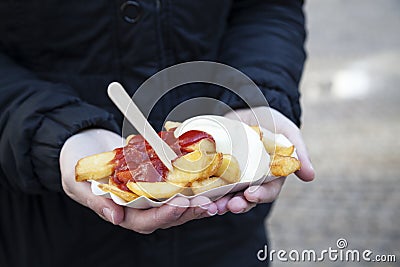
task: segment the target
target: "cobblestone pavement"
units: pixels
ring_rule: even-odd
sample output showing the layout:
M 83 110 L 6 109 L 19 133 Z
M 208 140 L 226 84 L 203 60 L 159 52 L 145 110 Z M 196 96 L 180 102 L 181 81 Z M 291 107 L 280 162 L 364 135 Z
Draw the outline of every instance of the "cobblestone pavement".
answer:
M 347 249 L 371 250 L 374 254 L 396 254 L 396 263 L 335 262 L 327 260 L 314 263 L 295 263 L 294 266 L 400 266 L 400 89 L 400 1 L 392 0 L 308 0 L 307 4 L 309 35 L 308 46 L 309 56 L 302 84 L 303 100 L 303 133 L 311 155 L 317 174 L 316 180 L 311 183 L 300 182 L 294 175 L 289 177 L 268 221 L 271 239 L 271 250 L 314 249 L 318 252 L 329 247 L 336 248 L 336 239 L 345 238 L 348 243 Z M 272 265 L 278 267 L 290 265 L 275 260 Z

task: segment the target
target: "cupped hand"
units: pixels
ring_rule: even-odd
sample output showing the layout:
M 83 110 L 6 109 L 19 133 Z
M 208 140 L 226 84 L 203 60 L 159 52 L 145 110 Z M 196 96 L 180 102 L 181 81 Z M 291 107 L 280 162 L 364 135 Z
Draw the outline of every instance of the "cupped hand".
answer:
M 267 107 L 258 107 L 251 109 L 243 109 L 230 112 L 224 116 L 233 119 L 239 119 L 249 125 L 258 125 L 271 131 L 283 134 L 294 144 L 299 159 L 301 163 L 301 169 L 295 173 L 298 178 L 306 182 L 313 181 L 315 173 L 299 128 L 285 116 L 274 109 Z M 235 213 L 245 213 L 258 204 L 263 203 L 269 203 L 275 200 L 278 196 L 284 183 L 286 177 L 281 177 L 269 182 L 255 186 L 251 186 L 244 191 L 239 193 L 226 195 L 215 202 L 218 208 L 218 214 L 223 214 L 229 211 Z
M 62 183 L 63 189 L 68 196 L 79 203 L 91 209 L 102 218 L 112 223 L 137 232 L 145 234 L 151 233 L 158 229 L 163 229 L 182 224 L 192 220 L 211 216 L 216 214 L 218 210 L 216 204 L 212 202 L 208 198 L 199 196 L 189 200 L 182 197 L 177 197 L 173 199 L 168 203 L 158 208 L 154 208 L 143 210 L 128 208 L 118 205 L 111 200 L 103 197 L 94 195 L 91 190 L 89 182 L 75 182 L 75 165 L 79 159 L 89 155 L 113 150 L 114 148 L 123 146 L 124 140 L 119 136 L 113 132 L 102 129 L 89 129 L 74 135 L 67 140 L 63 146 L 60 155 L 60 167 L 62 178 Z

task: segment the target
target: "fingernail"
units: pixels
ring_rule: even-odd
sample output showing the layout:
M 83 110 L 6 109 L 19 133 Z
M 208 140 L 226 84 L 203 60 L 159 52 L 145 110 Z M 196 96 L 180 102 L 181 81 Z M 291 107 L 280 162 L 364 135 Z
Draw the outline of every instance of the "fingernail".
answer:
M 208 210 L 208 209 L 210 205 L 211 204 L 203 204 L 205 205 L 200 205 L 199 207 L 204 210 Z
M 247 194 L 254 195 L 256 193 L 256 189 L 252 189 L 247 191 L 249 193 Z
M 313 170 L 314 170 L 313 163 L 309 157 L 309 167 Z
M 108 220 L 114 224 L 115 224 L 114 216 L 114 212 L 112 211 L 108 208 L 103 208 L 103 211 L 102 209 L 103 214 L 107 219 Z
M 245 191 L 252 195 L 256 194 L 259 188 L 259 186 L 252 186 L 250 187 Z
M 216 205 L 210 205 L 210 206 L 207 211 L 207 212 L 209 216 L 213 216 L 217 214 L 218 213 L 218 209 Z
M 244 212 L 246 210 L 244 207 L 244 209 L 237 211 L 232 211 L 232 213 L 236 214 L 240 214 Z
M 315 170 L 312 164 L 313 163 L 310 163 L 309 168 L 312 170 L 313 174 L 312 179 L 316 178 L 315 177 Z
M 207 213 L 209 216 L 213 216 L 217 214 L 218 212 L 218 210 L 212 211 L 208 210 Z

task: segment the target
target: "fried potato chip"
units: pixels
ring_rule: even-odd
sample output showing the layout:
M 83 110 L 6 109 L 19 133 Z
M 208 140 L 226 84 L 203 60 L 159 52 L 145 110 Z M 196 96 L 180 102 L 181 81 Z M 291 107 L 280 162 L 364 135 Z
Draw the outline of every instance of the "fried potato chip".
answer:
M 249 126 L 256 132 L 257 132 L 260 138 L 261 141 L 263 137 L 263 132 L 261 130 L 259 126 Z
M 262 141 L 267 152 L 269 155 L 275 154 L 283 156 L 291 156 L 293 153 L 295 148 L 285 136 L 281 134 L 276 134 L 267 131 L 263 136 Z
M 270 167 L 272 175 L 279 177 L 282 176 L 287 176 L 291 174 L 300 169 L 301 165 L 300 161 L 294 157 L 277 155 L 273 155 L 271 158 L 271 162 Z
M 118 187 L 118 184 L 110 177 L 109 176 L 108 183 L 109 185 L 113 186 Z
M 207 139 L 203 139 L 191 145 L 186 147 L 186 149 L 190 151 L 190 150 L 195 151 L 197 150 L 208 153 L 216 153 L 216 146 L 215 142 L 211 140 L 206 138 Z
M 222 179 L 219 177 L 209 177 L 211 178 L 200 179 L 202 180 L 197 180 L 191 183 L 191 186 L 190 186 L 194 194 L 198 194 L 215 188 L 225 185 L 229 184 L 228 182 L 223 179 Z
M 139 196 L 131 192 L 124 191 L 113 185 L 107 184 L 99 184 L 98 187 L 105 192 L 113 193 L 114 194 L 124 200 L 128 202 L 129 202 L 137 198 Z M 111 180 L 110 178 L 109 180 Z
M 111 162 L 115 156 L 115 151 L 109 151 L 111 152 L 106 152 L 86 157 L 79 160 L 75 168 L 75 177 L 76 181 L 95 180 L 101 179 L 109 176 L 113 173 L 115 164 Z
M 138 195 L 143 196 L 154 199 L 161 199 L 168 198 L 184 190 L 185 187 L 179 184 L 175 184 L 167 182 L 137 182 L 129 181 L 126 186 L 133 192 Z
M 167 174 L 167 180 L 174 183 L 187 183 L 203 178 L 207 178 L 213 175 L 218 169 L 222 163 L 223 153 L 208 154 L 197 150 L 177 159 L 172 163 L 174 169 Z
M 126 142 L 126 146 L 132 138 L 136 136 L 137 135 L 132 134 L 128 136 L 127 135 Z
M 272 155 L 274 154 L 284 156 L 290 156 L 293 154 L 294 150 L 294 146 L 286 147 L 281 146 L 277 145 L 276 146 L 273 144 L 268 142 L 268 143 L 263 142 L 265 148 L 268 153 L 268 154 Z
M 196 150 L 176 159 L 172 162 L 173 167 L 179 170 L 191 173 L 197 173 L 201 172 L 208 167 L 216 155 L 215 153 L 211 154 L 209 154 L 199 150 Z
M 223 157 L 221 165 L 218 169 L 214 175 L 215 176 L 220 177 L 229 183 L 234 183 L 239 181 L 241 173 L 239 164 L 237 160 L 234 156 L 227 154 L 223 154 Z
M 171 130 L 171 129 L 179 127 L 181 124 L 181 122 L 166 121 L 164 127 L 167 131 Z

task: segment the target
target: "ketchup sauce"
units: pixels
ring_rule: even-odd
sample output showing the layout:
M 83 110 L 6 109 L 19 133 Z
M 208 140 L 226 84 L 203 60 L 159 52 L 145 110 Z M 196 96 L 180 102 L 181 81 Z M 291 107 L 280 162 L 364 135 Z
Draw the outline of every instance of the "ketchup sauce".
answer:
M 138 134 L 129 140 L 128 144 L 124 147 L 115 149 L 115 156 L 112 161 L 115 165 L 114 173 L 111 178 L 118 187 L 123 190 L 129 191 L 125 184 L 129 181 L 142 182 L 158 182 L 165 181 L 168 173 L 168 169 L 160 160 L 153 149 L 143 137 Z M 204 139 L 209 139 L 214 142 L 215 142 L 212 136 L 202 131 L 194 130 L 189 131 L 183 134 L 179 138 L 175 138 L 174 133 L 175 128 L 168 131 L 162 131 L 157 134 L 168 144 L 179 157 L 184 155 L 193 151 L 191 146 Z

